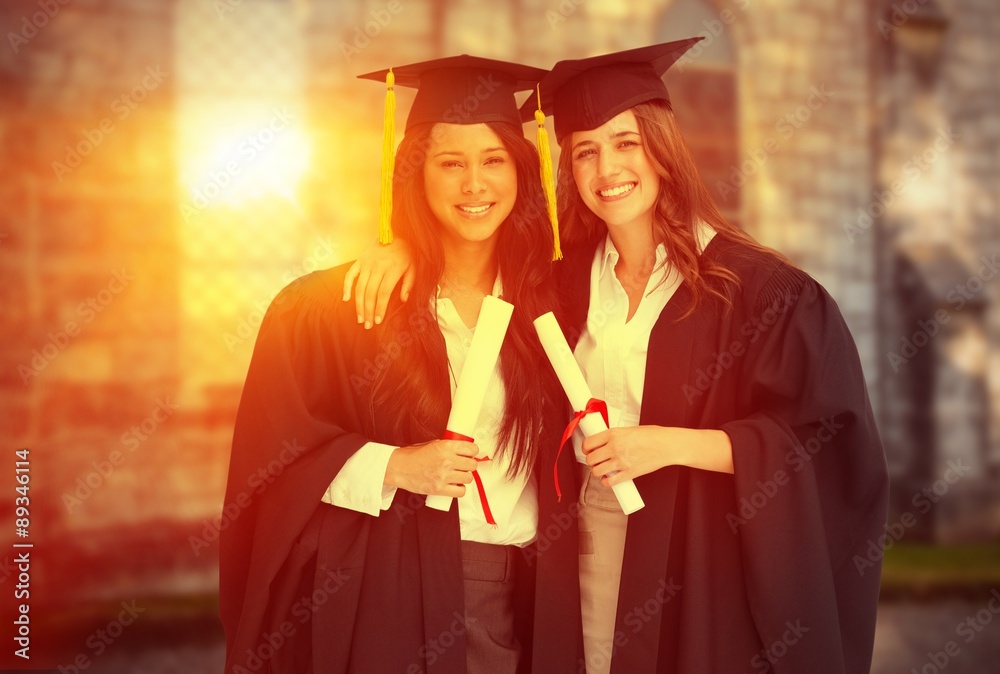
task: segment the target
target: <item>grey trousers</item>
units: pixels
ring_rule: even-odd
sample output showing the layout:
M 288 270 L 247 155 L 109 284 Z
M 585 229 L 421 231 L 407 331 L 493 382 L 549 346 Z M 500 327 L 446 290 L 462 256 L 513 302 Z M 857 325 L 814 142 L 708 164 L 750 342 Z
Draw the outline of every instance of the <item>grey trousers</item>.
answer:
M 493 545 L 462 540 L 462 551 L 466 618 L 467 662 L 469 674 L 514 674 L 517 670 L 521 649 L 514 632 L 513 594 L 514 586 L 514 555 L 518 553 L 515 546 Z

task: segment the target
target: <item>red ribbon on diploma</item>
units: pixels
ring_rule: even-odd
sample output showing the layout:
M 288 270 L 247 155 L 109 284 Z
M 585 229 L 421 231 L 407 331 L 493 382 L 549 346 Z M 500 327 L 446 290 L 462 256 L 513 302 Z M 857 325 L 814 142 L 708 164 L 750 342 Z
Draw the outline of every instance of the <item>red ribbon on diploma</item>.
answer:
M 481 478 L 477 471 L 473 471 L 472 474 L 478 490 L 485 517 L 488 524 L 495 526 L 497 525 L 492 515 Z M 474 442 L 474 438 L 461 434 L 446 430 L 442 439 L 455 440 L 469 442 Z M 488 461 L 489 457 L 475 459 L 477 462 Z
M 556 491 L 558 500 L 561 502 L 561 490 L 559 482 L 558 467 L 558 461 L 564 446 L 576 429 L 583 417 L 594 412 L 599 412 L 603 418 L 606 426 L 609 426 L 607 405 L 604 401 L 594 398 L 590 398 L 583 410 L 575 412 L 563 433 L 555 461 L 554 468 L 554 478 Z

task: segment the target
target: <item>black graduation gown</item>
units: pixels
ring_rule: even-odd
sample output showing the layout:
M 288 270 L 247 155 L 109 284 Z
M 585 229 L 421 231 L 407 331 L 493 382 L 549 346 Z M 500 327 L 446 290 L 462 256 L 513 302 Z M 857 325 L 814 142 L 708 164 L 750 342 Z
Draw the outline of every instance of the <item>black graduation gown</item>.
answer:
M 357 325 L 353 304 L 339 299 L 347 265 L 303 276 L 280 292 L 263 319 L 247 376 L 235 426 L 220 546 L 220 610 L 227 641 L 226 674 L 251 671 L 337 673 L 415 672 L 465 673 L 466 665 L 462 569 L 457 505 L 447 513 L 424 507 L 424 497 L 398 489 L 391 507 L 376 517 L 320 502 L 326 489 L 349 457 L 368 440 L 362 433 L 361 413 L 370 402 L 371 373 L 395 353 Z M 549 568 L 556 555 L 533 556 L 533 547 L 518 558 L 515 625 L 525 654 L 523 671 L 530 669 L 535 576 L 562 581 L 539 598 L 572 595 L 572 584 Z M 576 633 L 562 621 L 538 623 L 540 639 L 573 642 Z M 539 476 L 540 501 L 550 498 Z M 437 325 L 413 325 L 414 330 L 437 329 Z M 375 409 L 376 414 L 399 414 L 399 410 Z M 547 619 L 551 607 L 545 605 L 538 614 Z M 576 659 L 575 651 L 561 657 Z
M 653 327 L 649 342 L 640 424 L 724 430 L 732 440 L 735 475 L 672 466 L 635 479 L 647 507 L 629 517 L 617 616 L 613 673 L 741 674 L 747 672 L 831 674 L 868 672 L 871 661 L 881 563 L 860 569 L 851 560 L 882 534 L 887 512 L 888 480 L 884 454 L 869 402 L 856 348 L 835 302 L 814 279 L 787 264 L 717 235 L 702 253 L 737 273 L 741 283 L 731 312 L 725 313 L 719 301 L 707 297 L 691 316 L 680 318 L 692 300 L 688 285 L 682 282 Z M 570 251 L 560 270 L 563 305 L 561 322 L 573 346 L 586 324 L 590 270 L 595 243 Z

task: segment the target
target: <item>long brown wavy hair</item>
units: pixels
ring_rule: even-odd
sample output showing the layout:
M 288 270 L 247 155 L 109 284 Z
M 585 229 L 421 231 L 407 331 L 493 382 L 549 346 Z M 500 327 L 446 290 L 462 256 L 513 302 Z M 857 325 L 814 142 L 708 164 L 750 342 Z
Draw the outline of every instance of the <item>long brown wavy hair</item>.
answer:
M 374 436 L 408 444 L 442 437 L 451 405 L 448 358 L 442 333 L 438 330 L 435 309 L 431 301 L 446 265 L 441 240 L 442 227 L 433 215 L 426 200 L 423 168 L 430 145 L 434 124 L 424 124 L 408 129 L 397 151 L 394 177 L 392 226 L 397 235 L 411 244 L 416 280 L 409 300 L 391 311 L 378 335 L 381 350 L 389 360 L 373 378 L 371 407 L 401 411 L 397 414 L 369 416 L 367 423 Z M 554 308 L 555 301 L 550 280 L 553 238 L 538 177 L 538 155 L 533 145 L 523 137 L 521 128 L 508 123 L 487 123 L 514 161 L 517 175 L 517 196 L 512 211 L 500 226 L 495 254 L 503 287 L 503 299 L 515 305 L 513 316 L 501 350 L 500 369 L 505 386 L 505 405 L 498 441 L 498 452 L 510 452 L 510 475 L 529 474 L 536 460 L 544 423 L 545 403 L 561 393 L 531 323 L 536 317 Z
M 636 118 L 644 150 L 661 181 L 653 218 L 654 240 L 664 243 L 668 258 L 685 280 L 692 294 L 692 301 L 683 316 L 690 315 L 706 295 L 718 297 L 728 306 L 732 305 L 731 290 L 740 284 L 735 273 L 698 252 L 695 226 L 701 219 L 713 227 L 719 237 L 740 243 L 749 248 L 788 261 L 775 251 L 758 243 L 740 229 L 726 220 L 703 183 L 669 105 L 664 101 L 649 101 L 631 108 Z M 606 235 L 606 225 L 584 203 L 574 182 L 572 167 L 572 133 L 561 140 L 558 192 L 560 222 L 568 245 L 584 244 Z

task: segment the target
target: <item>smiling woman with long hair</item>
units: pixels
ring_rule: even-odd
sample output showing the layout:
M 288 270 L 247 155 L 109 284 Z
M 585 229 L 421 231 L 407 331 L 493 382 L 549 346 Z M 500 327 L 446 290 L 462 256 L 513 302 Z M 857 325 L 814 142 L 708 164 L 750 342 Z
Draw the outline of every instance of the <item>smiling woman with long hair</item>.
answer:
M 542 75 L 537 69 L 464 56 L 396 68 L 395 85 L 420 86 L 394 163 L 392 226 L 412 243 L 417 284 L 408 303 L 392 306 L 379 333 L 364 331 L 338 296 L 348 266 L 312 273 L 292 283 L 277 296 L 263 321 L 248 373 L 234 433 L 226 506 L 240 513 L 222 533 L 220 566 L 221 610 L 227 637 L 227 672 L 258 671 L 264 662 L 270 672 L 513 672 L 559 668 L 575 661 L 582 647 L 578 619 L 533 621 L 536 600 L 544 614 L 554 593 L 575 597 L 574 569 L 556 574 L 532 549 L 538 533 L 539 500 L 548 498 L 536 474 L 558 431 L 558 384 L 545 370 L 544 354 L 532 334 L 531 319 L 551 306 L 550 261 L 554 242 L 538 180 L 538 155 L 521 134 L 513 93 Z M 513 317 L 488 385 L 473 442 L 443 438 L 456 382 L 464 367 L 485 297 L 496 294 L 514 305 Z M 471 110 L 461 107 L 484 77 L 494 88 Z M 445 512 L 423 506 L 426 495 L 455 497 L 457 503 Z M 555 641 L 569 646 L 556 654 L 530 645 Z M 535 574 L 547 581 L 535 596 Z
M 886 464 L 854 342 L 833 299 L 814 279 L 725 220 L 703 186 L 675 121 L 662 75 L 697 38 L 557 64 L 541 83 L 542 106 L 553 111 L 561 153 L 560 217 L 568 243 L 566 262 L 558 268 L 562 323 L 593 393 L 608 403 L 610 430 L 574 441 L 583 482 L 580 494 L 580 576 L 586 672 L 716 674 L 748 671 L 849 673 L 867 671 L 871 659 L 879 580 L 878 568 L 858 570 L 851 560 L 882 532 L 887 508 Z M 647 507 L 626 517 L 609 488 L 631 478 Z
M 429 169 L 397 171 L 393 217 L 395 234 L 411 243 L 415 257 L 415 301 L 403 304 L 389 316 L 378 338 L 385 343 L 403 342 L 415 323 L 434 321 L 430 299 L 437 293 L 461 306 L 471 289 L 461 274 L 477 255 L 481 257 L 487 295 L 499 274 L 505 297 L 517 298 L 505 348 L 501 353 L 501 370 L 507 393 L 499 445 L 511 445 L 512 471 L 528 474 L 533 466 L 542 420 L 543 383 L 534 369 L 545 361 L 531 324 L 532 318 L 548 310 L 554 304 L 549 283 L 552 233 L 540 224 L 537 205 L 544 199 L 537 177 L 537 153 L 515 125 L 489 121 L 476 129 L 485 149 L 494 149 L 484 157 L 484 176 L 503 172 L 507 179 L 516 177 L 516 185 L 508 186 L 503 197 L 513 204 L 488 202 L 475 186 L 466 192 L 451 184 L 462 170 L 456 154 L 434 155 L 449 143 L 442 125 L 422 124 L 411 127 L 399 146 L 397 164 L 406 168 L 414 157 L 426 155 Z M 442 432 L 450 407 L 444 342 L 429 330 L 413 335 L 415 345 L 380 371 L 373 384 L 375 401 L 385 407 L 413 405 L 413 414 L 371 419 L 372 431 L 400 437 L 407 430 L 432 437 Z M 465 213 L 447 200 L 469 202 L 473 207 L 510 211 L 505 223 L 486 243 L 491 255 L 478 255 L 489 214 Z M 455 137 L 451 144 L 462 146 L 463 140 Z M 447 207 L 435 209 L 435 203 L 447 203 Z

